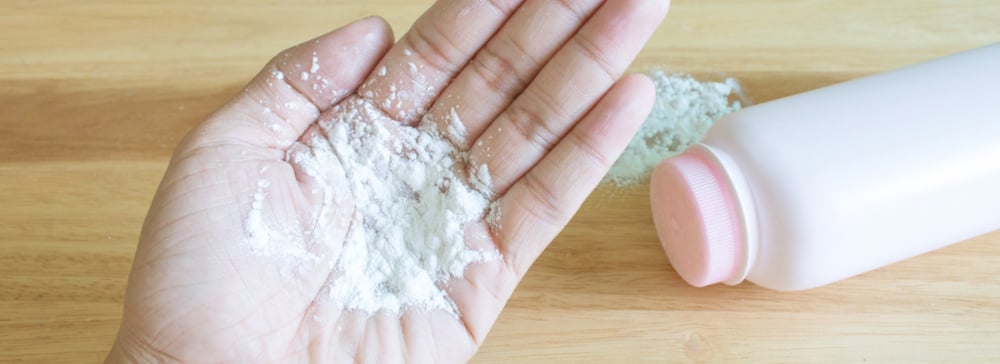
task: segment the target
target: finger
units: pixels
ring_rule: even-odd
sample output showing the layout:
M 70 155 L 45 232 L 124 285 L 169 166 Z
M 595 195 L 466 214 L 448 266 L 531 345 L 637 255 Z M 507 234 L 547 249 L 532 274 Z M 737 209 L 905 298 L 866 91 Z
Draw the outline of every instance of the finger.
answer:
M 211 143 L 238 140 L 257 146 L 279 148 L 286 148 L 299 138 L 306 128 L 316 120 L 319 114 L 355 90 L 392 43 L 393 37 L 390 27 L 381 18 L 365 18 L 314 39 L 285 50 L 271 60 L 268 64 L 246 87 L 242 93 L 217 112 L 194 133 L 199 141 Z
M 392 48 L 359 90 L 359 94 L 381 108 L 392 118 L 408 124 L 416 122 L 425 112 L 441 90 L 503 24 L 523 0 L 439 0 L 419 18 L 407 34 Z
M 624 78 L 615 85 L 596 107 L 541 161 L 510 188 L 500 201 L 500 220 L 495 236 L 502 253 L 520 278 L 548 244 L 568 222 L 624 149 L 650 112 L 654 101 L 655 90 L 651 81 L 645 76 L 635 75 Z
M 593 13 L 603 1 L 599 0 L 560 1 L 542 0 L 529 0 L 521 7 L 494 37 L 489 41 L 446 89 L 431 108 L 423 121 L 437 123 L 439 130 L 455 144 L 465 146 L 477 137 L 487 125 L 497 117 L 537 74 L 548 59 L 566 42 Z
M 471 154 L 474 162 L 487 164 L 491 175 L 493 192 L 501 194 L 541 159 L 598 100 L 626 69 L 665 15 L 669 4 L 662 0 L 622 0 L 605 3 L 583 27 L 560 49 L 523 93 L 493 122 L 472 147 Z

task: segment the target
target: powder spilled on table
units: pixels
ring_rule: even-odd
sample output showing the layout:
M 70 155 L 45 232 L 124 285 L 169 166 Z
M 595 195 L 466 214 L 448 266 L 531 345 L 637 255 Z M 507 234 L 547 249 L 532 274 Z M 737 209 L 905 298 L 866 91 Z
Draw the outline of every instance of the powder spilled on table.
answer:
M 668 73 L 658 70 L 649 74 L 656 88 L 656 99 L 651 113 L 629 145 L 612 167 L 602 183 L 613 183 L 620 187 L 637 184 L 647 178 L 653 167 L 665 158 L 678 154 L 701 139 L 713 123 L 724 116 L 741 108 L 740 101 L 730 101 L 732 95 L 740 95 L 740 86 L 734 78 L 727 78 L 721 82 L 700 82 L 689 75 L 681 73 Z

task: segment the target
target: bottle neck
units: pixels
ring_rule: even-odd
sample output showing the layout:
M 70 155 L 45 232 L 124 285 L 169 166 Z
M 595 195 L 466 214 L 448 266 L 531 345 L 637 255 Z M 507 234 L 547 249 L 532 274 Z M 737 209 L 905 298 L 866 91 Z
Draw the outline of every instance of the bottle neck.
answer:
M 735 215 L 737 219 L 737 230 L 740 238 L 736 240 L 741 243 L 737 250 L 740 255 L 732 277 L 722 282 L 729 285 L 736 285 L 747 278 L 756 260 L 759 247 L 760 235 L 757 212 L 751 188 L 740 166 L 728 155 L 720 149 L 705 144 L 697 143 L 690 147 L 689 152 L 701 155 L 707 162 L 714 163 L 722 178 L 723 184 L 728 190 L 735 203 Z

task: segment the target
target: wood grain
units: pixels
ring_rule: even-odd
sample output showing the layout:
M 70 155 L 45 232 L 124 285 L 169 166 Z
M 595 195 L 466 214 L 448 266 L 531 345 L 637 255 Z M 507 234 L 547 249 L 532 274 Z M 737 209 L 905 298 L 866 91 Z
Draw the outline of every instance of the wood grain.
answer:
M 365 15 L 381 14 L 402 34 L 430 1 L 382 0 L 192 1 L 42 1 L 10 0 L 0 3 L 0 223 L 0 361 L 60 363 L 101 360 L 117 329 L 124 285 L 142 220 L 175 143 L 183 134 L 235 93 L 275 52 Z M 654 236 L 644 186 L 625 189 L 602 187 L 527 274 L 475 361 L 479 362 L 648 362 L 691 363 L 1000 362 L 1000 231 L 829 286 L 804 292 L 778 293 L 749 285 L 696 289 L 686 286 L 671 270 Z M 883 1 L 677 0 L 668 19 L 634 65 L 635 71 L 661 66 L 710 78 L 722 73 L 739 78 L 751 99 L 760 102 L 1000 40 L 1000 1 L 891 0 Z

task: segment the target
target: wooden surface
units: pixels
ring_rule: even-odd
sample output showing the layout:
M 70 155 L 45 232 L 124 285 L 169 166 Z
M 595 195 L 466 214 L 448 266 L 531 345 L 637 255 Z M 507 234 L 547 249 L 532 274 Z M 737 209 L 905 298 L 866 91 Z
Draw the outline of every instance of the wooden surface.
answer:
M 47 363 L 100 361 L 117 329 L 125 281 L 144 215 L 172 149 L 182 134 L 232 95 L 277 51 L 362 16 L 381 13 L 401 34 L 430 1 L 269 0 L 249 1 L 45 1 L 5 0 L 0 7 L 0 360 Z M 817 290 L 784 294 L 749 285 L 690 289 L 672 272 L 655 238 L 643 185 L 633 189 L 601 188 L 526 276 L 478 356 L 476 362 L 565 362 L 768 363 L 929 362 L 974 363 L 1000 362 L 1000 231 Z M 740 78 L 752 100 L 759 102 L 1000 40 L 1000 1 L 873 1 L 712 1 L 676 0 L 671 15 L 635 64 L 636 71 L 659 65 L 708 77 L 721 72 Z

